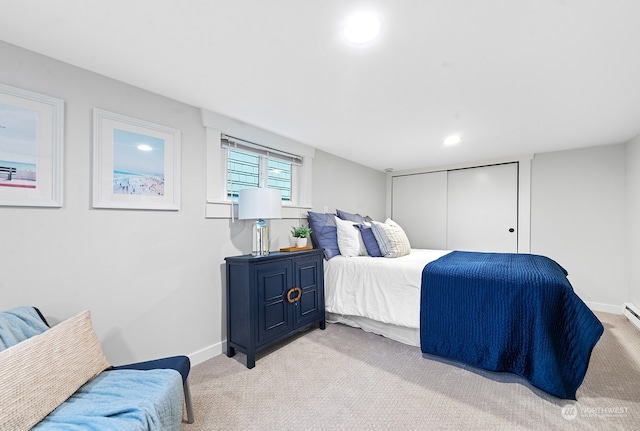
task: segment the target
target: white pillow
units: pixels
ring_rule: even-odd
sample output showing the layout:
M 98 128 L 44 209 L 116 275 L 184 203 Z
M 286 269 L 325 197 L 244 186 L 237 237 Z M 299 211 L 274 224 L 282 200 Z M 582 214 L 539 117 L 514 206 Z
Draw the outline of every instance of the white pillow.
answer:
M 401 227 L 391 219 L 387 218 L 384 223 L 373 221 L 371 222 L 373 232 L 381 251 L 384 257 L 395 258 L 410 254 L 411 248 L 407 235 Z
M 361 256 L 369 255 L 368 254 L 359 230 L 354 222 L 340 219 L 336 216 L 336 222 L 338 242 L 338 246 L 341 255 L 346 257 Z
M 49 329 L 0 352 L 0 400 L 0 429 L 23 430 L 30 429 L 68 398 L 85 383 L 110 366 L 103 354 L 99 341 L 93 329 L 89 311 L 84 312 Z

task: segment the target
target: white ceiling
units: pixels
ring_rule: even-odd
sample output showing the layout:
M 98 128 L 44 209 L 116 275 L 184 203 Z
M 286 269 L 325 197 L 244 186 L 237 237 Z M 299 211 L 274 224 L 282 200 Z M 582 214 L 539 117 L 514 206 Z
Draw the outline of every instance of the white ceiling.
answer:
M 231 117 L 379 170 L 391 167 L 397 170 L 483 160 L 587 146 L 624 143 L 640 133 L 640 0 L 368 0 L 2 0 L 0 10 L 0 39 L 177 100 Z M 377 12 L 383 20 L 383 32 L 376 41 L 364 46 L 347 45 L 339 33 L 350 13 L 363 8 Z M 454 132 L 464 136 L 459 145 L 445 148 L 442 140 Z

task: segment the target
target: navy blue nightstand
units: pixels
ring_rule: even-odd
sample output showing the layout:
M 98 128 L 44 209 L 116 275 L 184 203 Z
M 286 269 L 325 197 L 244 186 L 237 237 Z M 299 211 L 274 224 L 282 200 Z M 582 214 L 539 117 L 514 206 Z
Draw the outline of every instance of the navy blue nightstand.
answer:
M 226 258 L 227 328 L 227 356 L 231 357 L 235 355 L 236 349 L 246 354 L 248 368 L 255 367 L 255 353 L 317 323 L 322 330 L 326 327 L 324 300 L 323 252 L 320 248 L 301 252 L 278 252 L 263 256 L 244 255 Z

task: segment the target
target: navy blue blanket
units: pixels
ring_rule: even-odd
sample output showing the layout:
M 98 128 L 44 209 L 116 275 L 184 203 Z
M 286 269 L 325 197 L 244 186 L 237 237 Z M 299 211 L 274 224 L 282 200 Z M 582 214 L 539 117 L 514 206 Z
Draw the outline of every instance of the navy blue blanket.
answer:
M 455 251 L 425 266 L 422 274 L 420 335 L 422 352 L 461 361 L 488 370 L 515 373 L 525 378 L 535 386 L 559 398 L 576 399 L 576 391 L 584 379 L 592 350 L 604 331 L 602 324 L 575 293 L 566 276 L 566 271 L 554 261 L 543 256 L 523 254 L 481 253 Z

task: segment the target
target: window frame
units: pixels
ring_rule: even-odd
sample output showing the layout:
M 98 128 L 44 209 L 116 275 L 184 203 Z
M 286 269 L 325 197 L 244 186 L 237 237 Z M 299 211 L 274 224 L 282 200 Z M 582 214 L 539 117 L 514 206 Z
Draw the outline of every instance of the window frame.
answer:
M 296 190 L 297 204 L 283 204 L 282 215 L 283 219 L 301 219 L 306 217 L 306 212 L 311 209 L 313 160 L 315 155 L 315 148 L 253 126 L 233 120 L 216 113 L 202 109 L 201 114 L 202 123 L 205 129 L 205 142 L 206 156 L 203 162 L 205 173 L 205 218 L 212 219 L 234 219 L 237 215 L 237 204 L 225 199 L 226 195 L 226 162 L 225 151 L 221 145 L 222 134 L 228 134 L 234 136 L 241 136 L 251 141 L 263 143 L 270 148 L 292 154 L 297 154 L 302 158 L 297 170 L 296 178 L 292 180 Z

